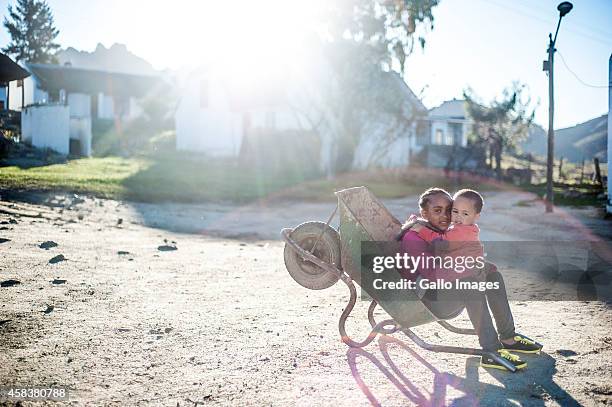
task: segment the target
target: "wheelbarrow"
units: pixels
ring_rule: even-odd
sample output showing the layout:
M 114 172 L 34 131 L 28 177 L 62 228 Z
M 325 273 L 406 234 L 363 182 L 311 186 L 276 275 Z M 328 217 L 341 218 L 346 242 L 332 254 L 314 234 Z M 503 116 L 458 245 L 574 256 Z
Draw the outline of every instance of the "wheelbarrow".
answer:
M 285 242 L 284 259 L 287 270 L 293 279 L 305 288 L 316 290 L 331 288 L 339 279 L 348 287 L 350 294 L 349 300 L 339 319 L 339 331 L 343 342 L 351 347 L 361 348 L 373 341 L 378 334 L 392 334 L 401 331 L 420 347 L 429 351 L 472 355 L 487 356 L 504 366 L 510 371 L 515 372 L 516 368 L 508 361 L 496 353 L 480 349 L 432 344 L 421 339 L 411 328 L 429 323 L 436 322 L 446 329 L 457 334 L 476 335 L 475 330 L 457 327 L 446 321 L 459 315 L 462 310 L 442 319 L 434 315 L 417 296 L 415 290 L 403 290 L 400 295 L 405 296 L 405 301 L 390 300 L 381 297 L 379 292 L 364 285 L 363 289 L 372 300 L 368 309 L 368 319 L 372 329 L 363 341 L 352 340 L 347 334 L 345 327 L 346 320 L 356 304 L 357 296 L 356 284 L 360 284 L 363 273 L 372 273 L 372 270 L 361 265 L 361 243 L 394 241 L 401 230 L 401 224 L 366 187 L 355 187 L 336 192 L 338 204 L 326 223 L 314 221 L 303 223 L 293 229 L 287 228 L 281 230 L 282 237 Z M 379 305 L 393 318 L 377 322 L 374 317 L 374 310 Z M 330 224 L 338 210 L 340 219 L 339 230 L 335 230 Z M 388 270 L 394 273 L 401 277 L 396 270 Z

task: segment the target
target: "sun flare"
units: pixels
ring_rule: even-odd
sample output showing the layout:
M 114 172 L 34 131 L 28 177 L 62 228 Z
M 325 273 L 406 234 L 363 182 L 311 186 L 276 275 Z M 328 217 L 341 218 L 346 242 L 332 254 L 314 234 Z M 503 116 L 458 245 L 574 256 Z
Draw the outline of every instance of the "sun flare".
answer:
M 174 2 L 173 7 L 151 6 L 143 17 L 142 7 L 130 5 L 122 12 L 132 14 L 140 18 L 147 17 L 143 24 L 156 26 L 163 32 L 156 32 L 154 42 L 166 45 L 159 52 L 167 52 L 172 58 L 184 61 L 183 65 L 194 66 L 214 64 L 218 69 L 233 77 L 242 76 L 256 76 L 273 72 L 285 61 L 299 56 L 299 42 L 316 28 L 317 19 L 324 3 L 320 0 L 306 2 L 295 0 L 273 0 L 253 1 L 239 0 L 230 2 L 218 1 L 204 1 L 198 2 L 179 0 Z M 133 26 L 132 31 L 142 30 L 141 26 Z

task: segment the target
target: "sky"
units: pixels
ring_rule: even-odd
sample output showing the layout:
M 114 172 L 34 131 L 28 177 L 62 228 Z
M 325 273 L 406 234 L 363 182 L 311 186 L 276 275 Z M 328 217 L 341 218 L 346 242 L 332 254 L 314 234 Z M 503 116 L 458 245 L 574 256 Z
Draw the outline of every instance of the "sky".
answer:
M 291 47 L 299 31 L 306 28 L 317 19 L 317 8 L 324 0 L 230 0 L 174 0 L 170 2 L 158 0 L 91 0 L 84 2 L 61 0 L 48 0 L 60 33 L 57 40 L 64 48 L 70 46 L 79 50 L 93 51 L 99 42 L 108 48 L 114 43 L 124 43 L 130 51 L 150 62 L 157 69 L 179 69 L 185 66 L 193 66 L 208 55 L 232 55 L 228 70 L 240 65 L 253 67 L 258 59 L 279 57 L 295 50 Z M 416 49 L 406 62 L 406 81 L 429 109 L 447 100 L 462 97 L 463 90 L 470 87 L 485 103 L 498 96 L 515 81 L 525 84 L 536 107 L 536 122 L 546 128 L 548 121 L 548 80 L 541 63 L 547 56 L 548 33 L 555 30 L 558 17 L 556 7 L 559 1 L 539 0 L 442 0 L 434 10 L 434 28 L 426 34 L 425 50 Z M 555 64 L 555 128 L 567 127 L 600 116 L 608 111 L 608 61 L 612 51 L 612 0 L 575 0 L 573 10 L 563 18 L 557 41 Z M 5 46 L 10 40 L 5 28 L 0 26 L 0 46 Z M 8 4 L 15 4 L 15 0 L 0 0 L 0 9 L 6 17 Z

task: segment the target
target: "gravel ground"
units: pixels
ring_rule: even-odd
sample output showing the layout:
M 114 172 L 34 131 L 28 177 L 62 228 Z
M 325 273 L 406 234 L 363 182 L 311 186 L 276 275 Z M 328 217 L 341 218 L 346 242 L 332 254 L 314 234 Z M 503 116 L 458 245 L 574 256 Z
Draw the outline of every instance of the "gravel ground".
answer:
M 612 315 L 609 302 L 512 302 L 512 307 L 519 330 L 546 344 L 541 356 L 525 356 L 530 366 L 518 375 L 482 369 L 475 357 L 427 352 L 399 334 L 381 337 L 362 350 L 350 350 L 340 340 L 336 323 L 349 295 L 342 283 L 323 291 L 309 291 L 294 283 L 284 268 L 278 229 L 312 219 L 326 220 L 334 204 L 275 203 L 263 202 L 244 207 L 221 205 L 136 204 L 68 196 L 50 196 L 35 203 L 0 201 L 0 385 L 68 386 L 70 405 L 302 405 L 306 406 L 405 405 L 612 405 Z M 559 211 L 544 217 L 542 206 L 527 194 L 500 192 L 487 195 L 487 210 L 481 223 L 484 240 L 610 239 L 610 222 L 600 220 L 594 210 Z M 476 347 L 476 338 L 456 335 L 433 325 L 415 328 L 429 342 Z M 347 324 L 350 335 L 359 339 L 367 335 L 366 302 L 359 302 Z M 408 209 L 414 210 L 415 197 L 385 202 L 395 215 L 402 218 Z M 454 324 L 464 326 L 469 323 L 463 315 Z

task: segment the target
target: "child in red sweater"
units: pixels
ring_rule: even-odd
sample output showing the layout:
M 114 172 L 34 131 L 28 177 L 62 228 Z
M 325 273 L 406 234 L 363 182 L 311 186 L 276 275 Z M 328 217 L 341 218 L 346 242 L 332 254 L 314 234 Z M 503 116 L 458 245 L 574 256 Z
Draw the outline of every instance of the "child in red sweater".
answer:
M 420 237 L 429 243 L 439 240 L 449 242 L 444 249 L 445 254 L 455 257 L 458 256 L 470 256 L 475 258 L 480 256 L 484 256 L 483 247 L 479 239 L 479 228 L 476 223 L 479 218 L 484 202 L 482 196 L 476 191 L 469 189 L 462 189 L 454 194 L 451 215 L 451 219 L 452 225 L 443 233 L 436 232 L 426 227 L 422 227 L 418 225 L 414 227 Z

